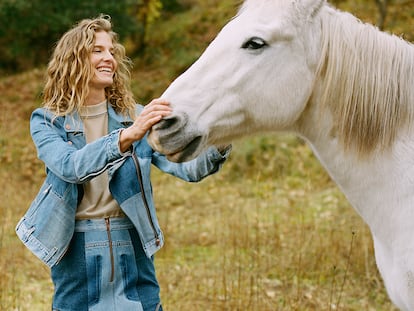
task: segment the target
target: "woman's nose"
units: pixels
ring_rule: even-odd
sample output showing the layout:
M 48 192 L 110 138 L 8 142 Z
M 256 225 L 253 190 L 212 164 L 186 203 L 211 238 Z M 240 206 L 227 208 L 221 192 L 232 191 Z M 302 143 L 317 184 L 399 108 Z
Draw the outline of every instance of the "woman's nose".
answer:
M 109 51 L 105 51 L 104 55 L 104 59 L 107 60 L 113 60 L 114 58 L 113 54 L 112 52 L 108 50 Z

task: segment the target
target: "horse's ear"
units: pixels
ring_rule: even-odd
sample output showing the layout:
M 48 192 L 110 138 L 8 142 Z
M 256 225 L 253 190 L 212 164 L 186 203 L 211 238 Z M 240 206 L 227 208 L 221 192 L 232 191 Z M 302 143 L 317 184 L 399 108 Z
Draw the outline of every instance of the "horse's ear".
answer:
M 298 8 L 301 15 L 307 18 L 313 18 L 319 11 L 324 4 L 326 4 L 326 0 L 294 0 L 295 6 Z

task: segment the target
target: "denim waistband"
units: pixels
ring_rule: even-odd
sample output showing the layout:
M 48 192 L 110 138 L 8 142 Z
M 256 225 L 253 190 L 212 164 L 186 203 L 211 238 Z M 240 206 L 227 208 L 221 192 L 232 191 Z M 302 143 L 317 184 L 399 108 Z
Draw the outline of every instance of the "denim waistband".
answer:
M 101 231 L 107 231 L 109 227 L 111 231 L 112 230 L 122 230 L 134 228 L 132 222 L 126 216 L 121 218 L 114 218 L 94 219 L 80 220 L 76 220 L 75 225 L 75 232 Z

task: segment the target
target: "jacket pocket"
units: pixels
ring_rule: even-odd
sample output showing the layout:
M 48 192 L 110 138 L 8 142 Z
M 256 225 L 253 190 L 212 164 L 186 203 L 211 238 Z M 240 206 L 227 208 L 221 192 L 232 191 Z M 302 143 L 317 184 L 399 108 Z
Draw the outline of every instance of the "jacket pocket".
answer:
M 25 218 L 32 218 L 33 216 L 37 211 L 39 206 L 41 206 L 43 201 L 45 200 L 51 190 L 52 186 L 52 185 L 46 182 L 44 182 L 35 198 L 32 202 L 30 206 L 25 215 Z
M 51 179 L 47 178 L 28 210 L 16 226 L 16 233 L 28 249 L 46 264 L 52 266 L 57 263 L 66 250 L 69 244 L 74 231 L 77 195 L 77 185 L 64 182 L 52 176 L 53 182 L 49 182 Z

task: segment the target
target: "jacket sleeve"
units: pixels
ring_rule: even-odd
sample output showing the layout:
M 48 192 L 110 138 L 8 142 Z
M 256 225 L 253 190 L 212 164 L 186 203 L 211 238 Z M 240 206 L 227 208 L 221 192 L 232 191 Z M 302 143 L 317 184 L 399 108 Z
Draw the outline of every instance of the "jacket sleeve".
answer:
M 179 178 L 189 182 L 196 182 L 200 181 L 206 177 L 219 171 L 223 164 L 229 156 L 231 151 L 231 145 L 230 145 L 221 152 L 214 146 L 210 147 L 204 152 L 196 158 L 188 162 L 179 163 L 175 163 L 167 160 L 165 156 L 157 152 L 154 153 L 152 161 L 154 165 L 164 172 L 168 173 Z
M 72 141 L 68 139 L 64 126 L 64 118 L 55 116 L 43 108 L 38 108 L 32 114 L 30 122 L 30 130 L 33 141 L 37 149 L 38 158 L 45 163 L 47 168 L 64 181 L 72 183 L 83 183 L 100 174 L 110 167 L 115 165 L 123 160 L 128 153 L 122 154 L 119 148 L 119 141 L 120 129 L 114 131 L 79 149 L 75 147 Z M 79 139 L 74 132 L 73 139 Z

